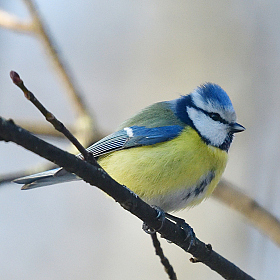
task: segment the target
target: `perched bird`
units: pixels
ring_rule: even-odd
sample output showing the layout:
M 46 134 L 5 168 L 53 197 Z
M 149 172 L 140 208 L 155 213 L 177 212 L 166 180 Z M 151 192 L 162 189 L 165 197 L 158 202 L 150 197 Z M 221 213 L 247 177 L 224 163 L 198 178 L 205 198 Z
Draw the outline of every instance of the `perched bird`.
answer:
M 117 131 L 90 146 L 87 150 L 97 158 L 98 162 L 115 180 L 129 188 L 150 205 L 154 205 L 167 212 L 176 211 L 199 203 L 211 194 L 219 181 L 227 163 L 228 151 L 235 133 L 245 131 L 244 127 L 236 122 L 236 115 L 229 97 L 221 87 L 212 83 L 206 83 L 194 89 L 190 94 L 174 100 L 156 103 L 146 108 L 122 124 Z M 16 183 L 25 184 L 21 189 L 30 189 L 62 182 L 80 179 L 74 174 L 69 173 L 61 167 L 51 170 L 17 179 Z

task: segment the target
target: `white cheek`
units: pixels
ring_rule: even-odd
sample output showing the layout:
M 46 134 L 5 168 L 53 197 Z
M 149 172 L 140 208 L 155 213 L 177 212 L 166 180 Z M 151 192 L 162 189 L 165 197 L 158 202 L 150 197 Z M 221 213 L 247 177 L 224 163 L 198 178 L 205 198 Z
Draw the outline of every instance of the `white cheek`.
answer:
M 226 124 L 215 121 L 208 116 L 206 115 L 202 112 L 190 107 L 187 107 L 187 112 L 194 125 L 201 135 L 207 139 L 210 143 L 211 144 L 215 146 L 219 146 L 223 144 L 227 136 L 228 132 L 228 127 Z

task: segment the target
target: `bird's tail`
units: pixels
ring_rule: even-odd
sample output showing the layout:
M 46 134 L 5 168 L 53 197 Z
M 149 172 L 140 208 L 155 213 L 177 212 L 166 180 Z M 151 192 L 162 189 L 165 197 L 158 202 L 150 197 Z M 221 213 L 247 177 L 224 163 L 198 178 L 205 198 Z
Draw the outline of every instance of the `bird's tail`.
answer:
M 68 172 L 62 168 L 57 168 L 55 169 L 54 169 L 31 175 L 15 179 L 13 182 L 20 184 L 24 184 L 24 185 L 21 190 L 26 190 L 49 185 L 76 180 L 77 180 L 81 179 L 74 174 Z

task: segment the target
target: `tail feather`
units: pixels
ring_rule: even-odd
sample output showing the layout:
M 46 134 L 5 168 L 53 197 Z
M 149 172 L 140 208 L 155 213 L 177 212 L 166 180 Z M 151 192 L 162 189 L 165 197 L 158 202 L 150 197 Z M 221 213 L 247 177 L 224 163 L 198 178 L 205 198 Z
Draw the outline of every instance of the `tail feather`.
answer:
M 23 177 L 16 179 L 13 182 L 20 184 L 24 184 L 24 185 L 21 190 L 26 190 L 55 184 L 65 182 L 76 180 L 79 180 L 79 177 L 72 173 L 70 173 L 61 168 L 58 168 L 54 169 Z

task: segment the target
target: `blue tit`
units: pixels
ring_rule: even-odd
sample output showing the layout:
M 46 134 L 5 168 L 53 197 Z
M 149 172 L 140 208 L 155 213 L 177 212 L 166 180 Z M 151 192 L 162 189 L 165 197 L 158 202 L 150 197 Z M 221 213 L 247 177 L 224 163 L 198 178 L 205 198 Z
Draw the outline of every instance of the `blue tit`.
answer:
M 226 92 L 217 84 L 206 83 L 194 89 L 190 94 L 174 100 L 156 103 L 146 108 L 120 125 L 117 131 L 90 146 L 87 150 L 97 158 L 99 164 L 117 181 L 126 186 L 150 205 L 154 205 L 167 212 L 171 212 L 195 205 L 199 203 L 211 194 L 219 181 L 225 169 L 228 157 L 228 151 L 235 133 L 245 131 L 244 127 L 236 122 L 236 115 L 232 104 Z M 81 179 L 75 175 L 61 168 L 51 170 L 17 179 L 16 183 L 25 184 L 22 189 L 30 189 L 53 184 Z

